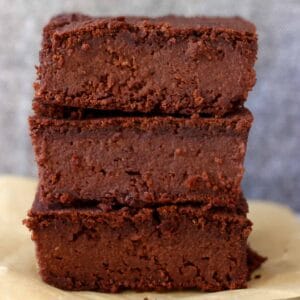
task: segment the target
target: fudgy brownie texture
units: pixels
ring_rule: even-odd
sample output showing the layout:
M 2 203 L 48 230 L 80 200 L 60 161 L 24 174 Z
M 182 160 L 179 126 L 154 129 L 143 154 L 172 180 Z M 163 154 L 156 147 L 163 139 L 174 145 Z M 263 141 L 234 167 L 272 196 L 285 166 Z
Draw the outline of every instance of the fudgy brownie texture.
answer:
M 242 198 L 240 184 L 244 173 L 243 163 L 246 150 L 247 138 L 253 117 L 248 110 L 242 109 L 238 113 L 222 118 L 202 118 L 195 116 L 191 118 L 161 117 L 114 117 L 77 120 L 43 118 L 36 116 L 30 118 L 30 130 L 38 165 L 41 190 L 41 200 L 47 202 L 59 202 L 70 204 L 75 201 L 96 201 L 110 205 L 120 204 L 135 207 L 150 206 L 160 204 L 200 202 L 209 206 L 225 206 L 234 209 L 246 209 L 245 202 Z
M 41 276 L 45 282 L 60 288 L 68 290 L 94 290 L 108 292 L 116 292 L 126 289 L 141 291 L 156 290 L 154 291 L 194 288 L 206 291 L 217 291 L 227 289 L 245 288 L 250 271 L 254 267 L 258 267 L 262 261 L 256 254 L 247 251 L 247 238 L 251 230 L 251 223 L 245 216 L 220 210 L 203 210 L 201 206 L 166 206 L 151 208 L 134 209 L 124 208 L 107 212 L 97 208 L 62 208 L 58 205 L 53 209 L 46 208 L 43 203 L 36 200 L 25 223 L 32 231 L 32 239 L 36 242 L 38 262 Z M 256 265 L 248 265 L 252 260 Z M 247 252 L 252 256 L 247 258 Z
M 178 113 L 187 115 L 195 113 L 202 113 L 218 116 L 234 111 L 243 104 L 255 82 L 255 72 L 253 68 L 257 51 L 257 37 L 254 25 L 240 18 L 215 18 L 199 17 L 189 18 L 169 16 L 154 19 L 133 17 L 109 18 L 95 18 L 78 14 L 56 16 L 44 29 L 42 47 L 40 54 L 40 64 L 37 70 L 38 78 L 35 84 L 35 98 L 41 102 L 70 106 L 111 110 L 149 112 L 158 112 L 170 114 Z

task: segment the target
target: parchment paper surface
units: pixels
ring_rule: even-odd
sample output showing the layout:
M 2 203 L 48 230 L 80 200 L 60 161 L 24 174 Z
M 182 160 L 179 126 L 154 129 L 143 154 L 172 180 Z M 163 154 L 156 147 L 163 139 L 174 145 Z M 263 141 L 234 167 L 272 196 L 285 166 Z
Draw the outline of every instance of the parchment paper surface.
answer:
M 188 300 L 201 299 L 253 299 L 284 299 L 300 296 L 300 223 L 298 217 L 287 208 L 270 202 L 256 201 L 250 201 L 250 212 L 249 217 L 255 224 L 249 241 L 251 246 L 261 254 L 268 257 L 268 261 L 254 275 L 261 275 L 260 279 L 253 279 L 248 283 L 249 289 L 212 293 L 188 292 L 158 293 L 138 293 L 128 292 L 115 295 L 90 292 L 66 292 L 47 285 L 39 279 L 34 252 L 34 245 L 30 238 L 30 232 L 21 224 L 33 200 L 37 183 L 36 180 L 23 178 L 2 176 L 0 182 L 0 299 L 11 299 L 16 300 L 20 299 L 43 300 L 58 299 L 63 300 L 76 299 L 106 299 L 113 300 L 122 299 L 143 300 L 146 296 L 149 300 L 156 299 L 165 299 L 169 300 L 182 299 Z

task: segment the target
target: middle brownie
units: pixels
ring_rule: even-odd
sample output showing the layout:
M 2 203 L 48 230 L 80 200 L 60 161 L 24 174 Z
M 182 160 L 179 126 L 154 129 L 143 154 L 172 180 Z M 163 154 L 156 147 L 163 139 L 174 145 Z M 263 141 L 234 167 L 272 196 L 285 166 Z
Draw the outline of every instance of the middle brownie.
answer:
M 39 169 L 41 196 L 42 202 L 51 203 L 58 202 L 72 205 L 77 201 L 96 201 L 104 205 L 123 205 L 135 207 L 141 207 L 173 203 L 199 203 L 210 206 L 224 206 L 236 209 L 241 208 L 245 210 L 245 203 L 241 195 L 240 185 L 243 175 L 243 166 L 248 134 L 252 121 L 252 115 L 247 109 L 241 109 L 238 113 L 219 119 L 198 117 L 184 118 L 167 116 L 145 117 L 107 117 L 78 120 L 49 118 L 36 116 L 30 118 L 30 129 Z

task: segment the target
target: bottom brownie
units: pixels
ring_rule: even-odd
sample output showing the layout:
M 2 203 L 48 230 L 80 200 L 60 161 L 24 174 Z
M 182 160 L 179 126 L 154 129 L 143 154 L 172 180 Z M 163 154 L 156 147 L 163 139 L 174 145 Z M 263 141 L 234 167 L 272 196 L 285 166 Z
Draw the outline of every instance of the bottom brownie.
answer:
M 177 290 L 191 288 L 199 289 L 205 291 L 216 291 L 228 289 L 244 288 L 250 272 L 254 267 L 248 263 L 254 262 L 257 268 L 262 261 L 255 253 L 249 251 L 247 247 L 247 239 L 251 229 L 251 223 L 245 216 L 223 210 L 214 210 L 208 211 L 196 206 L 164 206 L 157 208 L 128 209 L 124 208 L 107 212 L 97 208 L 47 208 L 36 199 L 25 223 L 32 231 L 32 239 L 36 242 L 38 263 L 43 280 L 51 285 L 68 290 L 93 290 L 109 292 L 116 292 L 126 289 L 130 289 L 138 291 L 150 291 Z

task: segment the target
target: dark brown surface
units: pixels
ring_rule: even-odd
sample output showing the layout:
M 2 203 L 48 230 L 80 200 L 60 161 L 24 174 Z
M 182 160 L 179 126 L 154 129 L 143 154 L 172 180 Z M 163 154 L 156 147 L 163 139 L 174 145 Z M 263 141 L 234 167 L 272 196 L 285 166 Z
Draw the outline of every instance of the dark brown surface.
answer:
M 71 106 L 95 108 L 105 110 L 137 111 L 144 112 L 178 113 L 182 114 L 203 113 L 220 116 L 241 106 L 255 82 L 255 72 L 253 68 L 257 50 L 257 39 L 254 25 L 240 18 L 202 18 L 165 17 L 156 19 L 134 18 L 93 18 L 86 16 L 73 14 L 54 17 L 45 28 L 38 72 L 38 79 L 35 85 L 36 97 L 40 102 Z
M 245 210 L 244 199 L 241 203 L 240 183 L 244 172 L 243 163 L 246 150 L 248 132 L 252 121 L 252 114 L 244 108 L 237 114 L 220 119 L 194 117 L 190 118 L 160 117 L 113 117 L 82 120 L 59 120 L 43 118 L 35 116 L 30 118 L 31 135 L 38 165 L 42 200 L 46 202 L 58 202 L 71 203 L 77 199 L 81 201 L 96 201 L 110 205 L 118 204 L 139 207 L 161 204 L 199 202 L 207 205 L 222 206 Z
M 55 210 L 47 209 L 44 204 L 36 200 L 25 223 L 32 231 L 32 239 L 36 242 L 38 262 L 41 276 L 45 282 L 60 288 L 70 290 L 93 290 L 109 292 L 116 292 L 126 289 L 132 289 L 136 291 L 160 290 L 175 290 L 193 288 L 208 291 L 217 291 L 227 289 L 244 288 L 250 271 L 254 267 L 247 264 L 258 260 L 255 253 L 250 252 L 251 257 L 247 256 L 247 238 L 251 230 L 251 222 L 244 216 L 220 210 L 212 210 L 208 211 L 199 206 L 166 206 L 155 208 L 129 209 L 127 208 L 106 212 L 98 208 L 61 209 L 58 205 Z M 260 266 L 256 262 L 255 267 Z
M 249 279 L 251 278 L 251 274 L 263 264 L 267 259 L 267 257 L 264 257 L 260 255 L 255 251 L 249 247 L 248 250 L 248 263 L 247 261 L 249 272 Z M 260 274 L 256 274 L 254 278 L 257 279 L 261 277 L 261 275 Z

